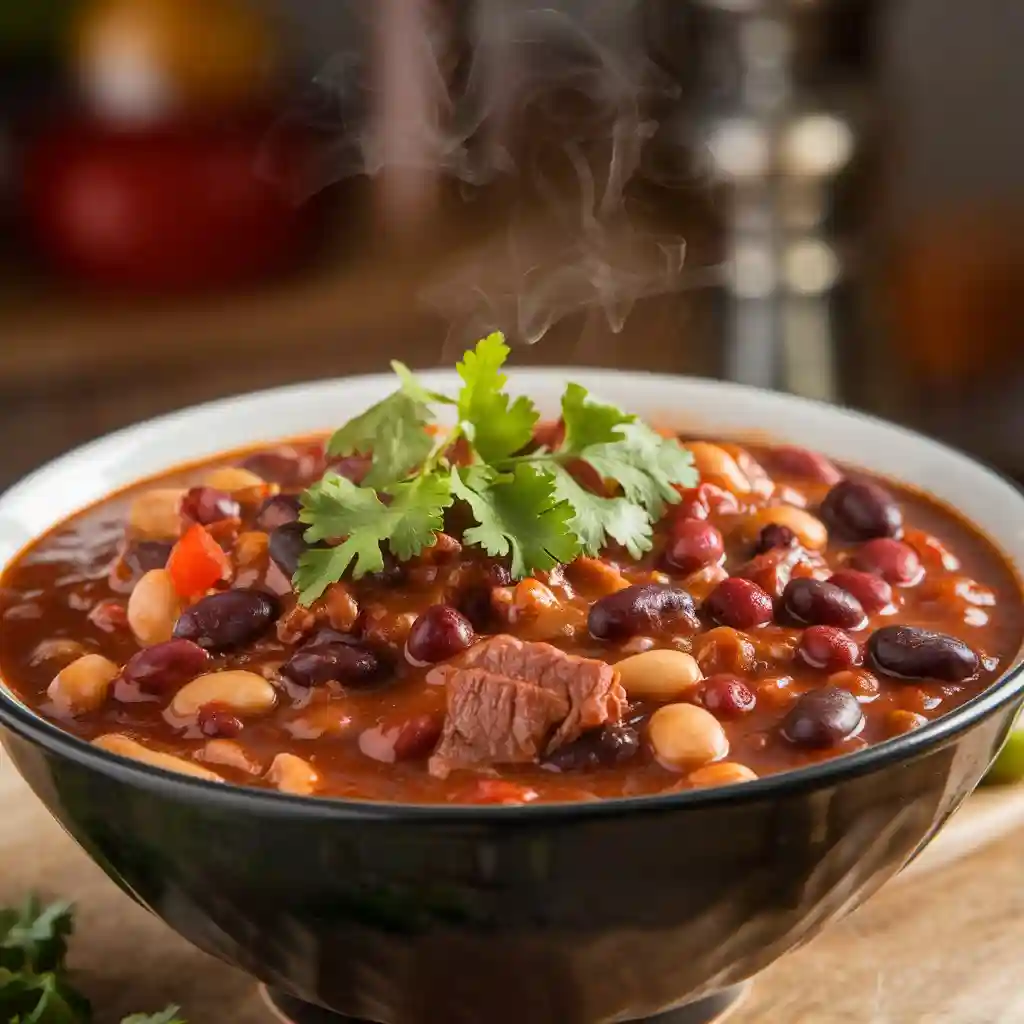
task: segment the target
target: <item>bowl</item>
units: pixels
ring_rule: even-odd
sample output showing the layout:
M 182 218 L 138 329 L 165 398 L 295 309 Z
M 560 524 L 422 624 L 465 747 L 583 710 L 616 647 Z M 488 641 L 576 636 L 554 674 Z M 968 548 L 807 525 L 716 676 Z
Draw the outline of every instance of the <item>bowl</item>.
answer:
M 861 903 L 916 855 L 975 787 L 1005 740 L 1024 695 L 1019 657 L 1009 672 L 969 703 L 910 734 L 819 765 L 731 787 L 607 802 L 513 807 L 411 806 L 298 797 L 207 783 L 111 757 L 36 717 L 10 694 L 0 693 L 0 737 L 19 771 L 61 824 L 123 890 L 196 945 L 266 983 L 291 1007 L 308 1004 L 386 1024 L 522 1024 L 588 1024 L 639 1019 L 676 1009 L 675 1020 L 704 1021 L 725 1004 L 736 986 Z M 954 505 L 989 535 L 1021 572 L 1024 567 L 1024 497 L 1013 485 L 962 455 L 893 425 L 825 405 L 722 383 L 651 375 L 564 369 L 512 371 L 511 389 L 528 393 L 552 415 L 567 377 L 658 424 L 741 437 L 754 433 L 813 446 L 835 458 L 902 479 Z M 296 386 L 207 404 L 121 431 L 54 461 L 0 497 L 0 561 L 10 561 L 24 544 L 70 512 L 137 478 L 236 446 L 329 427 L 391 391 L 392 377 L 371 376 Z M 452 389 L 452 373 L 423 374 L 428 388 Z

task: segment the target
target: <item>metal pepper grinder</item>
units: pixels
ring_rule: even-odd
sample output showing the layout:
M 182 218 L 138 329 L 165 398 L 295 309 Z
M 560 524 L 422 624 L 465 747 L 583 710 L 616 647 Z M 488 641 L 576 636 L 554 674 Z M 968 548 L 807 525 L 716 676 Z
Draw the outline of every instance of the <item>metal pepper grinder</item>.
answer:
M 758 386 L 783 389 L 827 400 L 840 400 L 838 364 L 857 331 L 857 268 L 867 242 L 863 231 L 865 202 L 878 178 L 871 168 L 877 133 L 877 0 L 692 0 L 689 4 L 661 0 L 650 7 L 649 36 L 652 51 L 685 84 L 684 97 L 663 132 L 660 144 L 686 148 L 699 183 L 709 190 L 710 204 L 723 236 L 717 307 L 723 376 Z

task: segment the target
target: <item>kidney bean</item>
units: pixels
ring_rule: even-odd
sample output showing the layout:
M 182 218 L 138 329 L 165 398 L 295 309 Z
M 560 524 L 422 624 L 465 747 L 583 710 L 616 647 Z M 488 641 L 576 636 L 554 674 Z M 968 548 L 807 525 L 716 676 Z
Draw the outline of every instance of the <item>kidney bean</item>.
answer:
M 858 629 L 865 624 L 866 618 L 863 608 L 851 593 L 831 583 L 806 577 L 792 579 L 785 587 L 779 600 L 780 610 L 784 617 L 797 624 L 824 625 L 835 626 L 847 629 Z
M 296 521 L 286 523 L 276 528 L 269 534 L 268 547 L 269 556 L 286 576 L 291 577 L 295 572 L 301 557 L 309 547 L 304 539 L 304 533 L 308 526 Z
M 903 512 L 890 494 L 874 482 L 845 479 L 831 488 L 822 502 L 819 513 L 831 532 L 840 538 L 850 541 L 863 541 L 879 537 L 898 537 L 902 535 L 903 525 Z
M 666 557 L 670 565 L 686 573 L 691 573 L 705 565 L 716 564 L 722 560 L 724 553 L 724 544 L 722 536 L 718 529 L 710 523 L 699 519 L 679 519 L 673 524 L 672 535 L 666 550 Z
M 440 737 L 443 727 L 443 717 L 439 714 L 422 714 L 408 720 L 401 725 L 394 743 L 395 760 L 423 759 L 432 752 Z
M 257 590 L 235 589 L 204 597 L 181 614 L 172 632 L 175 638 L 191 640 L 204 648 L 217 651 L 239 646 L 255 639 L 267 629 L 278 614 L 278 602 L 271 594 Z
M 671 625 L 681 623 L 694 629 L 698 626 L 693 599 L 685 590 L 666 584 L 635 584 L 601 598 L 591 606 L 588 616 L 588 629 L 595 638 L 605 640 L 623 640 L 638 634 L 651 634 L 659 632 Z
M 228 492 L 208 486 L 197 486 L 187 491 L 181 500 L 180 513 L 183 518 L 202 525 L 208 525 L 222 520 L 240 517 L 240 504 Z
M 884 537 L 871 540 L 860 546 L 853 555 L 850 563 L 857 569 L 877 575 L 890 584 L 907 586 L 919 582 L 923 574 L 923 568 L 917 552 L 909 545 L 893 538 Z
M 812 625 L 803 631 L 796 653 L 805 663 L 814 668 L 824 669 L 831 672 L 849 668 L 859 663 L 862 656 L 860 647 L 856 641 L 841 629 L 825 625 Z
M 295 684 L 309 689 L 333 680 L 346 685 L 364 685 L 376 682 L 380 675 L 381 665 L 377 656 L 370 651 L 342 642 L 323 642 L 305 645 L 280 667 L 281 674 Z
M 782 734 L 788 741 L 797 746 L 812 749 L 827 749 L 856 734 L 862 726 L 864 718 L 860 704 L 852 694 L 838 687 L 827 686 L 806 692 L 799 697 L 787 713 L 782 723 Z
M 289 494 L 279 494 L 267 498 L 263 503 L 255 519 L 255 524 L 258 528 L 267 532 L 271 532 L 279 527 L 297 520 L 300 508 L 300 500 L 297 495 Z
M 725 673 L 710 676 L 705 682 L 702 693 L 702 699 L 705 707 L 719 718 L 731 718 L 740 716 L 753 711 L 756 704 L 756 696 L 746 683 L 737 676 Z
M 310 447 L 300 449 L 290 446 L 284 446 L 277 449 L 255 453 L 247 457 L 241 464 L 242 468 L 254 473 L 264 480 L 285 487 L 297 487 L 309 482 L 322 472 L 324 465 L 322 453 Z
M 860 570 L 843 568 L 832 574 L 828 582 L 839 587 L 851 595 L 859 602 L 865 613 L 870 615 L 878 613 L 892 606 L 893 594 L 890 584 L 880 577 Z
M 177 638 L 162 642 L 136 652 L 123 667 L 121 675 L 124 680 L 135 685 L 142 691 L 152 693 L 167 693 L 175 690 L 193 678 L 207 671 L 210 659 L 208 652 L 191 640 Z
M 896 625 L 884 627 L 874 632 L 868 641 L 868 652 L 872 665 L 881 672 L 897 678 L 918 679 L 936 679 L 948 682 L 961 682 L 975 675 L 979 667 L 979 656 L 962 641 L 952 636 L 915 627 Z
M 327 464 L 327 470 L 352 481 L 359 485 L 371 469 L 372 461 L 370 457 L 359 455 L 338 457 L 329 457 Z
M 801 478 L 833 486 L 842 479 L 842 473 L 831 461 L 819 453 L 796 446 L 782 446 L 771 450 L 769 459 L 771 467 L 783 475 Z
M 775 523 L 769 523 L 761 529 L 754 547 L 755 554 L 761 554 L 773 549 L 781 548 L 782 549 L 794 547 L 797 543 L 797 538 L 794 532 L 787 526 Z
M 746 629 L 772 621 L 773 607 L 771 598 L 764 590 L 752 581 L 738 577 L 732 577 L 723 581 L 713 590 L 704 603 L 703 608 L 715 622 L 738 629 Z
M 455 608 L 446 604 L 434 604 L 420 614 L 413 623 L 407 638 L 405 647 L 407 658 L 414 663 L 427 664 L 439 662 L 450 658 L 471 646 L 475 639 L 475 632 L 470 621 Z
M 234 714 L 231 708 L 213 703 L 200 708 L 197 717 L 198 725 L 202 734 L 209 737 L 232 738 L 237 737 L 243 730 L 244 724 L 240 718 Z
M 619 724 L 587 731 L 575 740 L 558 748 L 545 759 L 544 764 L 562 771 L 585 770 L 624 763 L 636 755 L 640 747 L 640 738 L 637 730 L 630 726 Z

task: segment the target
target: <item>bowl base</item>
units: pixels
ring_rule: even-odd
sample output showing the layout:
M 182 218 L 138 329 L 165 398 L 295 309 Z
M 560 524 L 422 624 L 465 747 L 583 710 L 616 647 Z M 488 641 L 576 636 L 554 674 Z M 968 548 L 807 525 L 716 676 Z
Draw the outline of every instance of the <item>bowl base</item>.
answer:
M 628 1024 L 723 1024 L 732 1011 L 737 1008 L 748 992 L 751 982 L 746 982 L 674 1010 Z M 261 985 L 261 993 L 275 1018 L 283 1024 L 370 1024 L 367 1020 L 363 1021 L 337 1014 Z

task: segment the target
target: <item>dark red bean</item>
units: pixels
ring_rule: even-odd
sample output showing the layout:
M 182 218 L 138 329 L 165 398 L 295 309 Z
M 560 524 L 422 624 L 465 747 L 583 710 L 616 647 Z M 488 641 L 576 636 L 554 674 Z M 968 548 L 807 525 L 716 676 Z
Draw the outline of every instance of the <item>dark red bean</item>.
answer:
M 409 632 L 406 644 L 406 656 L 416 664 L 433 664 L 450 658 L 471 646 L 475 639 L 475 633 L 471 622 L 455 608 L 446 604 L 436 604 L 429 607 L 417 617 Z
M 860 645 L 844 631 L 833 626 L 813 625 L 804 630 L 797 649 L 797 655 L 809 666 L 831 672 L 847 669 L 859 664 L 863 658 Z
M 832 574 L 828 582 L 850 593 L 860 604 L 865 612 L 870 615 L 879 613 L 893 604 L 892 586 L 879 576 L 853 569 L 843 568 Z
M 889 493 L 873 482 L 845 479 L 831 488 L 820 506 L 819 515 L 835 538 L 851 541 L 863 541 L 879 537 L 898 537 L 902 535 L 903 523 L 902 510 Z
M 367 456 L 353 455 L 355 456 L 335 457 L 330 458 L 327 464 L 327 469 L 359 485 L 369 471 L 373 461 Z
M 934 679 L 946 682 L 961 682 L 977 674 L 979 666 L 979 656 L 966 644 L 956 637 L 911 626 L 893 625 L 877 630 L 868 640 L 868 652 L 871 665 L 884 674 L 898 678 L 915 679 Z
M 191 640 L 205 649 L 219 651 L 241 646 L 258 637 L 266 630 L 277 616 L 279 608 L 276 597 L 263 591 L 248 589 L 234 589 L 206 596 L 183 612 L 175 625 L 173 634 L 175 638 Z
M 841 688 L 829 686 L 806 692 L 800 696 L 787 713 L 782 722 L 782 734 L 788 741 L 797 746 L 812 749 L 827 749 L 856 734 L 862 726 L 864 718 L 860 704 L 852 694 Z
M 663 584 L 636 584 L 600 598 L 592 605 L 588 615 L 588 629 L 595 638 L 605 640 L 621 640 L 637 635 L 661 632 L 670 626 L 683 625 L 695 630 L 699 626 L 693 600 L 689 593 L 679 588 Z
M 131 544 L 125 552 L 123 559 L 134 577 L 140 577 L 153 569 L 166 567 L 173 546 L 171 542 L 156 541 L 139 541 Z
M 269 532 L 279 527 L 297 520 L 300 508 L 300 500 L 297 495 L 289 494 L 278 494 L 266 499 L 260 509 L 254 521 L 257 528 Z
M 214 738 L 234 738 L 242 732 L 244 725 L 241 719 L 235 715 L 229 707 L 214 703 L 200 708 L 197 717 L 197 721 L 201 732 L 206 736 Z
M 718 529 L 710 523 L 699 519 L 679 519 L 673 524 L 671 538 L 666 549 L 666 557 L 670 565 L 685 573 L 692 573 L 706 565 L 721 563 L 724 553 L 724 544 L 722 536 Z
M 720 718 L 735 718 L 755 710 L 756 696 L 744 680 L 734 675 L 726 673 L 721 673 L 710 676 L 705 680 L 702 691 L 702 698 L 705 708 Z
M 310 448 L 300 450 L 289 445 L 277 449 L 255 453 L 247 457 L 242 463 L 242 467 L 254 473 L 264 480 L 285 487 L 298 487 L 310 482 L 322 473 L 324 466 L 322 454 Z
M 334 681 L 347 685 L 366 685 L 377 681 L 381 673 L 381 663 L 374 653 L 347 643 L 327 642 L 304 646 L 281 666 L 281 674 L 295 684 L 310 688 Z
M 181 500 L 180 513 L 184 519 L 203 525 L 207 525 L 227 519 L 238 518 L 240 514 L 240 505 L 228 492 L 210 487 L 200 486 L 189 489 Z
M 782 475 L 800 478 L 830 485 L 838 483 L 842 478 L 842 473 L 831 461 L 821 454 L 804 448 L 793 446 L 780 446 L 772 449 L 768 457 L 770 467 Z
M 432 752 L 440 738 L 443 727 L 443 716 L 436 714 L 423 714 L 408 720 L 399 727 L 394 742 L 394 756 L 397 761 L 425 758 Z
M 208 652 L 191 640 L 178 638 L 159 643 L 142 649 L 133 655 L 123 667 L 121 675 L 124 680 L 135 685 L 142 691 L 159 694 L 173 691 L 207 670 L 210 660 Z
M 713 590 L 704 603 L 704 609 L 716 623 L 738 629 L 746 629 L 772 621 L 773 603 L 771 598 L 761 587 L 749 580 L 737 577 L 732 577 L 723 581 Z
M 761 529 L 755 545 L 755 554 L 761 554 L 774 549 L 783 549 L 795 547 L 798 542 L 795 534 L 789 527 L 771 522 Z
M 294 575 L 301 556 L 307 551 L 309 546 L 303 538 L 307 526 L 296 521 L 283 524 L 272 531 L 268 539 L 268 552 L 270 557 L 286 576 L 290 577 Z
M 865 624 L 866 618 L 863 608 L 851 593 L 831 583 L 806 577 L 792 579 L 786 585 L 779 600 L 780 615 L 789 621 L 797 624 L 826 625 L 849 629 L 858 629 Z
M 575 740 L 555 750 L 545 759 L 544 764 L 563 772 L 592 769 L 622 764 L 635 756 L 640 748 L 640 738 L 637 730 L 627 725 L 617 724 L 587 731 Z
M 890 584 L 899 585 L 912 585 L 920 581 L 923 574 L 923 570 L 920 558 L 916 551 L 907 544 L 892 538 L 876 538 L 861 545 L 854 553 L 850 563 L 857 569 L 877 575 Z

